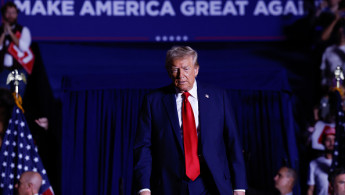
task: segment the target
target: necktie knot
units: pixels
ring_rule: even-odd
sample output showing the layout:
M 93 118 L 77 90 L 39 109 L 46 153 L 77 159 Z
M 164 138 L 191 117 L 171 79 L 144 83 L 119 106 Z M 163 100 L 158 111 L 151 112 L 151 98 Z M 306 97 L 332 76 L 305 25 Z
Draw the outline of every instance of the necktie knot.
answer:
M 185 100 L 187 100 L 190 95 L 190 93 L 189 92 L 185 92 L 182 94 Z

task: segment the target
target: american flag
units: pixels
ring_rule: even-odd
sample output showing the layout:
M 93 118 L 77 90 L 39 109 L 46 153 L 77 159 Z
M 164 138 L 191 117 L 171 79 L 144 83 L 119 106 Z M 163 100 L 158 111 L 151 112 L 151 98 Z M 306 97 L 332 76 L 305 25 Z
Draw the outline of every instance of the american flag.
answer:
M 8 127 L 6 131 L 4 136 L 3 141 L 0 152 L 0 194 L 11 195 L 15 193 L 14 187 L 19 179 L 21 174 L 26 171 L 32 171 L 40 173 L 42 177 L 42 185 L 40 189 L 40 194 L 47 195 L 54 195 L 54 193 L 48 179 L 46 171 L 44 168 L 40 158 L 38 154 L 38 149 L 34 144 L 33 139 L 26 121 L 22 111 L 15 105 L 13 110 L 11 119 L 9 121 Z

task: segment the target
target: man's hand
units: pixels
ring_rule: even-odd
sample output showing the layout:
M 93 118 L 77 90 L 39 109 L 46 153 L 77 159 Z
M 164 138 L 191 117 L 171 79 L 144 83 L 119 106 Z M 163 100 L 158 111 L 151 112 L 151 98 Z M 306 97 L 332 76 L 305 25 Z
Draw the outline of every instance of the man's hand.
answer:
M 5 22 L 7 23 L 4 23 L 4 30 L 5 34 L 9 34 L 13 32 L 12 31 L 10 24 L 9 26 L 9 23 Z
M 10 36 L 11 38 L 14 43 L 18 48 L 19 46 L 19 40 L 12 31 L 12 29 L 9 23 L 5 22 L 7 23 L 4 23 L 4 30 L 5 34 L 11 35 Z
M 45 117 L 41 117 L 43 118 L 36 119 L 35 121 L 37 124 L 38 125 L 44 129 L 44 130 L 48 130 L 49 124 L 48 119 Z
M 144 191 L 139 194 L 141 195 L 151 195 L 151 192 L 149 191 Z
M 241 191 L 234 191 L 234 195 L 245 195 L 245 192 Z

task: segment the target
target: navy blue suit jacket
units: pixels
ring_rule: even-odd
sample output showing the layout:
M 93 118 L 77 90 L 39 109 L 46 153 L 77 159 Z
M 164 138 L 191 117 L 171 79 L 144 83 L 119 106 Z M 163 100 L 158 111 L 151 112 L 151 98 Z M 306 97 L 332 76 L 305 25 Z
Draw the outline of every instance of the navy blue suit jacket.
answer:
M 145 188 L 150 188 L 153 194 L 180 194 L 182 180 L 185 176 L 184 155 L 183 145 L 177 112 L 175 96 L 176 91 L 172 84 L 166 87 L 159 89 L 147 95 L 144 100 L 137 131 L 134 148 L 134 177 L 137 190 Z M 200 128 L 199 139 L 199 149 L 212 176 L 214 182 L 220 194 L 232 194 L 233 189 L 247 189 L 246 180 L 245 166 L 242 154 L 242 149 L 240 145 L 231 111 L 231 106 L 226 91 L 207 86 L 197 81 L 198 102 L 199 108 L 199 124 Z

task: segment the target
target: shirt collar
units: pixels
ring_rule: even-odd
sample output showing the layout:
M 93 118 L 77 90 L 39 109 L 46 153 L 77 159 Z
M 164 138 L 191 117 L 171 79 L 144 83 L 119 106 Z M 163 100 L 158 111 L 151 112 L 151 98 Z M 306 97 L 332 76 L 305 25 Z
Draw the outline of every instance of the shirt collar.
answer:
M 188 91 L 192 97 L 196 98 L 196 99 L 198 98 L 197 93 L 197 82 L 195 79 L 194 82 L 192 89 Z M 176 92 L 176 96 L 181 96 L 182 94 L 182 92 L 181 92 L 176 88 L 175 87 Z
M 195 79 L 193 86 L 193 88 L 192 89 L 188 91 L 191 95 L 193 97 L 197 99 L 197 83 Z

